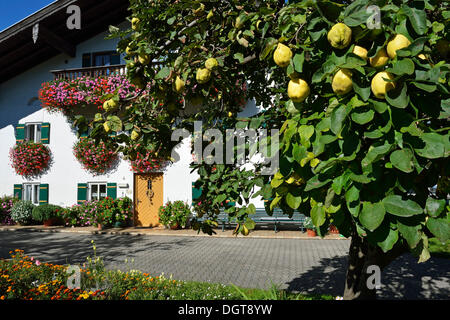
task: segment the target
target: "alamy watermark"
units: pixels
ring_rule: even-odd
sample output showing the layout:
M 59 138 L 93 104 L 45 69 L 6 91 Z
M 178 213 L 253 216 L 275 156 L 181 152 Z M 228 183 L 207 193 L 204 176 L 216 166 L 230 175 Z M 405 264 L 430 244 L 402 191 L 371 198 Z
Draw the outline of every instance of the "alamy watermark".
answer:
M 180 141 L 180 138 L 193 138 L 194 160 L 194 164 L 202 164 L 203 162 L 209 165 L 216 164 L 230 164 L 245 165 L 246 153 L 247 146 L 249 151 L 248 158 L 251 163 L 264 165 L 261 171 L 261 175 L 271 175 L 275 174 L 279 167 L 279 129 L 270 129 L 270 137 L 267 129 L 225 129 L 225 138 L 221 131 L 217 129 L 208 129 L 203 132 L 203 123 L 200 121 L 194 121 L 194 134 L 185 129 L 178 129 L 173 132 L 171 139 L 173 141 Z M 178 155 L 176 152 L 178 145 L 172 151 L 172 158 L 177 159 Z M 204 141 L 209 142 L 203 149 Z

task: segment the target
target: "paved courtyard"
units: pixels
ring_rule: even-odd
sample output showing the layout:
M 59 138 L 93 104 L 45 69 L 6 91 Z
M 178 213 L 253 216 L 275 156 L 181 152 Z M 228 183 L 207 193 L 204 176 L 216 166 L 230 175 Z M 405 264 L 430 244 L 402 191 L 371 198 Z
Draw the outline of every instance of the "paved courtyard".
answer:
M 0 231 L 0 258 L 7 258 L 9 251 L 17 248 L 25 250 L 27 254 L 48 262 L 64 264 L 82 264 L 93 253 L 91 240 L 95 241 L 98 255 L 103 257 L 108 268 L 118 268 L 122 270 L 136 269 L 155 275 L 163 273 L 167 276 L 172 274 L 174 279 L 217 282 L 226 284 L 233 283 L 242 287 L 267 288 L 273 283 L 283 288 L 298 292 L 343 295 L 349 240 L 286 239 L 266 238 L 172 236 L 164 235 L 84 234 L 66 232 L 33 232 L 17 231 Z M 434 299 L 450 299 L 450 260 L 433 258 L 425 263 L 417 264 L 414 258 L 408 254 L 399 258 L 383 272 L 381 281 L 383 285 L 379 296 L 383 298 Z

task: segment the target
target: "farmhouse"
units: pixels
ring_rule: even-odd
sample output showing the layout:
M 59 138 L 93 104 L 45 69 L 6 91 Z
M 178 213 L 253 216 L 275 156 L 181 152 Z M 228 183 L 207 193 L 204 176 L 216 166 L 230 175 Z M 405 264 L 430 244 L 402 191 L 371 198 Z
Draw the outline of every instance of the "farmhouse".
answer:
M 60 0 L 53 3 L 8 28 L 0 33 L 0 129 L 0 195 L 13 195 L 25 200 L 30 200 L 37 205 L 47 203 L 63 206 L 69 206 L 86 201 L 112 197 L 128 197 L 134 200 L 135 215 L 134 226 L 154 226 L 158 224 L 158 208 L 169 200 L 180 200 L 191 203 L 199 191 L 192 187 L 198 176 L 191 172 L 189 165 L 192 159 L 189 140 L 184 140 L 179 149 L 180 159 L 166 168 L 149 173 L 134 172 L 129 161 L 119 158 L 111 169 L 96 175 L 87 170 L 74 156 L 74 145 L 79 139 L 77 132 L 62 112 L 52 112 L 43 106 L 38 96 L 43 84 L 56 79 L 72 80 L 83 77 L 101 77 L 124 76 L 126 72 L 124 57 L 116 52 L 117 39 L 106 40 L 110 24 L 124 29 L 129 27 L 127 6 L 128 0 Z M 10 150 L 19 143 L 30 141 L 47 146 L 51 153 L 49 169 L 38 176 L 19 175 L 11 163 Z M 77 29 L 76 23 L 70 23 L 76 13 L 67 8 L 74 5 L 78 6 L 81 22 Z M 247 115 L 257 109 L 249 103 L 244 111 Z M 257 207 L 263 207 L 263 201 L 255 201 Z

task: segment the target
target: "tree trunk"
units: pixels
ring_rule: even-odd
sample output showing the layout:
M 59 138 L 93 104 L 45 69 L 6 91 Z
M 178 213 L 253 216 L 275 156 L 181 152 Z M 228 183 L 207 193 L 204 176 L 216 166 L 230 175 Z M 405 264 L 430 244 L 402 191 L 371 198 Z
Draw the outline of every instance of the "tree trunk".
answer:
M 400 244 L 396 246 L 390 251 L 388 253 L 384 253 L 379 247 L 369 244 L 366 238 L 359 236 L 356 231 L 352 233 L 351 242 L 349 251 L 348 264 L 344 294 L 344 300 L 364 299 L 376 299 L 376 288 L 369 289 L 367 284 L 369 277 L 373 275 L 373 272 L 367 272 L 367 268 L 372 265 L 378 266 L 381 271 L 394 260 L 401 255 L 406 252 L 406 247 Z

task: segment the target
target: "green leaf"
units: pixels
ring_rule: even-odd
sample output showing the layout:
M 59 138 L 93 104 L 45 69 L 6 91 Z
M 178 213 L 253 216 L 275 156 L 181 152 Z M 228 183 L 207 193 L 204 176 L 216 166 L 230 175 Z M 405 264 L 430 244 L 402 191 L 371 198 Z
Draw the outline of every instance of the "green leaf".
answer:
M 407 59 L 398 60 L 393 64 L 392 68 L 389 68 L 385 71 L 398 75 L 402 75 L 406 74 L 409 75 L 413 74 L 415 70 L 415 66 L 413 61 L 411 59 L 405 58 Z
M 397 221 L 397 226 L 399 231 L 402 236 L 407 242 L 409 246 L 411 249 L 415 248 L 420 241 L 421 239 L 421 234 L 420 230 L 421 228 L 420 224 L 418 225 L 411 225 L 405 224 L 400 221 Z
M 386 97 L 386 101 L 391 105 L 395 107 L 403 109 L 407 107 L 410 101 L 409 97 L 407 93 L 407 86 L 406 84 L 402 84 L 400 88 L 396 88 L 387 92 Z
M 384 206 L 387 212 L 394 215 L 402 217 L 409 217 L 415 215 L 421 214 L 423 211 L 419 204 L 411 200 L 403 200 L 401 196 L 397 195 L 391 195 L 386 197 L 382 201 Z
M 427 228 L 429 229 L 431 233 L 437 237 L 441 242 L 445 242 L 450 239 L 450 220 L 448 215 L 446 218 L 429 218 L 426 223 Z
M 355 186 L 353 185 L 345 194 L 345 196 L 347 207 L 350 213 L 355 217 L 357 217 L 359 213 L 360 207 L 359 193 L 359 189 Z
M 372 121 L 375 112 L 373 110 L 369 110 L 365 112 L 353 112 L 351 116 L 352 120 L 357 123 L 361 125 L 363 125 L 371 121 Z
M 256 212 L 256 208 L 254 204 L 249 204 L 246 211 L 249 214 L 255 214 Z
M 300 206 L 302 200 L 301 196 L 296 196 L 291 193 L 288 193 L 286 196 L 285 200 L 289 207 L 295 210 L 296 209 Z
M 107 120 L 109 124 L 112 131 L 117 131 L 115 132 L 122 131 L 122 122 L 120 118 L 116 116 L 108 116 Z
M 293 62 L 295 70 L 296 71 L 299 73 L 302 73 L 303 71 L 303 64 L 305 59 L 305 55 L 304 51 L 300 54 L 295 54 L 293 60 Z
M 267 38 L 265 42 L 265 46 L 259 57 L 260 60 L 264 60 L 275 47 L 278 43 L 278 40 L 274 38 Z
M 242 53 L 235 53 L 233 56 L 233 58 L 237 60 L 241 63 L 244 61 L 244 57 Z
M 331 125 L 330 129 L 335 135 L 339 136 L 342 130 L 343 124 L 348 115 L 349 111 L 349 107 L 345 105 L 342 105 L 337 108 L 334 109 L 331 116 Z
M 380 248 L 386 253 L 386 252 L 390 251 L 398 240 L 399 236 L 398 235 L 398 231 L 396 230 L 389 229 L 389 232 L 386 238 L 382 241 L 377 243 Z
M 304 192 L 319 188 L 327 184 L 333 180 L 331 179 L 327 179 L 323 181 L 320 181 L 319 179 L 320 175 L 316 175 L 309 179 L 307 183 Z
M 402 171 L 408 173 L 412 172 L 414 169 L 414 165 L 413 158 L 414 156 L 411 150 L 407 149 L 403 149 L 401 150 L 397 150 L 391 153 L 390 157 L 390 161 L 393 165 L 393 166 Z
M 164 67 L 156 74 L 155 79 L 163 79 L 167 78 L 170 74 L 171 70 L 169 67 Z
M 325 223 L 326 219 L 326 214 L 325 207 L 321 205 L 317 205 L 312 208 L 310 213 L 313 224 L 317 227 L 319 227 Z
M 435 84 L 429 84 L 413 81 L 412 84 L 416 86 L 418 88 L 429 93 L 436 91 L 437 87 Z
M 377 203 L 363 202 L 363 206 L 359 218 L 361 224 L 369 230 L 372 231 L 379 227 L 383 221 L 386 212 L 384 207 L 381 202 Z
M 401 49 L 396 52 L 398 57 L 405 57 L 409 56 L 413 57 L 417 56 L 421 51 L 422 53 L 425 43 L 430 39 L 427 37 L 422 37 L 415 39 L 407 48 Z
M 437 133 L 425 133 L 420 135 L 420 139 L 424 142 L 424 145 L 414 148 L 416 153 L 422 157 L 430 159 L 443 158 L 449 156 L 450 151 L 449 146 L 449 135 L 444 136 Z
M 445 207 L 446 203 L 445 199 L 442 199 L 440 200 L 429 197 L 426 202 L 426 210 L 427 214 L 435 218 L 437 218 L 443 211 Z
M 422 35 L 426 33 L 427 29 L 427 19 L 425 10 L 421 10 L 414 8 L 412 8 L 404 4 L 403 4 L 401 8 L 405 13 L 409 20 L 414 30 L 418 35 Z

